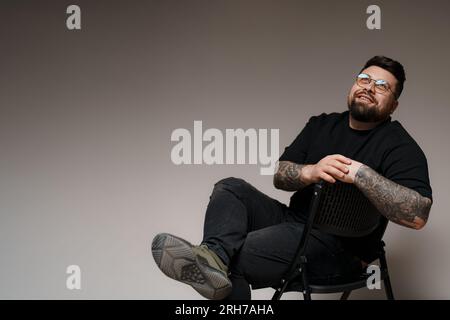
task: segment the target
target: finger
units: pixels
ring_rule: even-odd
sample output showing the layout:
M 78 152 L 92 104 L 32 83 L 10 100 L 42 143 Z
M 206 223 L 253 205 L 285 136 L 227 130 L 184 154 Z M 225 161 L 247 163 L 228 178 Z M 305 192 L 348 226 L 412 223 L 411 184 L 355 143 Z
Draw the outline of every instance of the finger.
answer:
M 335 160 L 328 164 L 336 168 L 345 174 L 347 174 L 349 172 L 349 168 L 344 164 L 341 162 L 337 160 Z
M 319 175 L 321 179 L 322 179 L 330 183 L 335 183 L 336 181 L 332 176 L 323 171 L 319 174 Z
M 343 163 L 347 164 L 351 164 L 352 162 L 352 160 L 351 159 L 339 154 L 336 154 L 334 158 L 336 160 L 338 160 Z
M 340 170 L 339 170 L 332 166 L 328 166 L 324 168 L 324 170 L 325 172 L 330 175 L 334 178 L 340 179 L 344 179 L 345 175 L 345 173 Z

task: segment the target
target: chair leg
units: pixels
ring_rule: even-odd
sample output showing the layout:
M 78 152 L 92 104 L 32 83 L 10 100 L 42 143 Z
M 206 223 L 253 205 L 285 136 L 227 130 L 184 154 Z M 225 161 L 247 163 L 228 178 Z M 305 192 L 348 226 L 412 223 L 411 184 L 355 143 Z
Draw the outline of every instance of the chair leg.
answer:
M 281 288 L 277 289 L 272 297 L 271 301 L 272 300 L 280 300 L 281 297 L 283 293 L 281 290 Z
M 271 300 L 280 300 L 281 298 L 281 297 L 285 291 L 289 282 L 289 280 L 283 279 L 281 281 L 281 285 L 277 288 Z
M 384 280 L 384 284 L 386 295 L 388 300 L 395 300 L 393 293 L 393 292 L 390 280 L 389 275 L 387 275 Z
M 384 271 L 386 275 L 383 282 L 384 284 L 386 295 L 388 300 L 395 300 L 394 297 L 392 287 L 390 280 L 387 263 L 385 253 L 383 248 L 379 258 L 381 267 Z M 384 247 L 384 242 L 383 245 Z
M 303 296 L 304 300 L 312 300 L 311 298 L 311 294 L 309 290 L 304 290 L 303 292 Z
M 311 290 L 309 287 L 309 283 L 307 275 L 307 267 L 306 269 L 307 263 L 306 265 L 307 260 L 305 256 L 302 256 L 302 258 L 300 268 L 299 270 L 301 274 L 303 290 L 303 296 L 304 300 L 311 300 Z
M 340 298 L 340 300 L 348 300 L 348 298 L 350 295 L 352 291 L 351 290 L 349 291 L 344 291 Z

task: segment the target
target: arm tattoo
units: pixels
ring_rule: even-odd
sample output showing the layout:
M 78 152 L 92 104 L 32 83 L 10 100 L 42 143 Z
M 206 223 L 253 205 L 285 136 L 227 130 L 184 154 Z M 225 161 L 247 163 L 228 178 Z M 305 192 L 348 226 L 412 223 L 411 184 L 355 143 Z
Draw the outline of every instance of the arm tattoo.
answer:
M 278 170 L 274 176 L 274 184 L 276 188 L 281 189 L 287 191 L 296 191 L 302 189 L 308 185 L 303 181 L 302 176 L 302 170 L 306 165 L 297 164 L 289 161 L 280 161 Z
M 383 215 L 390 220 L 407 227 L 419 229 L 418 225 L 420 222 L 419 218 L 423 221 L 422 226 L 426 223 L 432 203 L 431 199 L 424 197 L 414 190 L 408 188 L 400 185 L 382 176 L 366 165 L 362 165 L 356 173 L 354 181 L 355 185 L 363 192 L 379 211 Z

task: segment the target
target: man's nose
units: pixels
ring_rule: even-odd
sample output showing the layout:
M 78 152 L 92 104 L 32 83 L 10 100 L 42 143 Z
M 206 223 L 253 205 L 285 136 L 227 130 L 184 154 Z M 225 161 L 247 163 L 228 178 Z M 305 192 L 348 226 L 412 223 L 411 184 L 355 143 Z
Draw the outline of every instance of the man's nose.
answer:
M 368 86 L 368 90 L 369 90 L 373 93 L 375 93 L 375 82 L 373 81 L 371 81 Z

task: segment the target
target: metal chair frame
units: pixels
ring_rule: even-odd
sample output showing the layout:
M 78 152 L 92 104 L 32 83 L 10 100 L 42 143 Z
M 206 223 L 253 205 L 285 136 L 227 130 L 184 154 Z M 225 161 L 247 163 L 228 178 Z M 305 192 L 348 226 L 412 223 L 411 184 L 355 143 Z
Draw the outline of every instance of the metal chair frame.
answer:
M 381 215 L 360 190 L 352 184 L 348 184 L 338 181 L 332 185 L 322 180 L 314 185 L 313 196 L 310 205 L 308 218 L 297 249 L 296 255 L 291 264 L 288 271 L 282 279 L 271 300 L 279 300 L 286 291 L 301 291 L 305 300 L 311 300 L 311 293 L 335 293 L 342 292 L 341 300 L 346 300 L 353 290 L 366 287 L 368 278 L 371 274 L 365 272 L 360 275 L 360 279 L 355 281 L 332 285 L 318 285 L 310 284 L 307 273 L 307 259 L 305 254 L 309 238 L 313 228 L 338 236 L 351 237 L 361 237 L 372 233 L 377 230 L 381 231 L 379 250 L 377 255 L 380 265 L 380 275 L 383 282 L 386 295 L 388 300 L 395 300 L 390 280 L 384 247 L 385 243 L 381 240 L 387 226 L 388 220 Z

